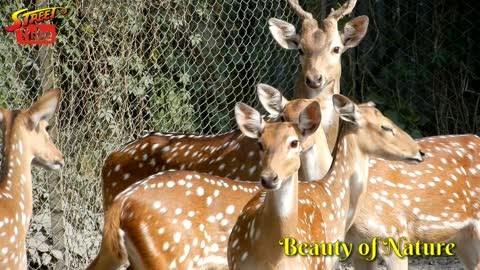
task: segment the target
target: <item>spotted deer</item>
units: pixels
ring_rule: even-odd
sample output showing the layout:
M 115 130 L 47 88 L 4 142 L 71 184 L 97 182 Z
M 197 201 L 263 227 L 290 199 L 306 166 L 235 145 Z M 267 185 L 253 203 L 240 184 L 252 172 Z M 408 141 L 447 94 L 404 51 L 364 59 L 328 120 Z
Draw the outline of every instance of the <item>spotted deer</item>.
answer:
M 312 14 L 302 9 L 297 0 L 288 0 L 289 4 L 301 20 L 301 30 L 298 34 L 294 25 L 276 18 L 269 19 L 269 27 L 273 37 L 282 48 L 298 51 L 301 67 L 294 92 L 294 98 L 313 98 L 320 95 L 331 97 L 334 93 L 340 93 L 341 62 L 341 55 L 350 48 L 357 46 L 364 37 L 368 27 L 369 20 L 367 16 L 356 17 L 347 22 L 342 31 L 338 31 L 338 20 L 351 13 L 356 4 L 356 0 L 347 0 L 340 8 L 332 10 L 328 16 L 319 23 Z M 329 146 L 332 150 L 336 141 L 338 130 L 338 117 L 335 113 L 331 103 L 326 107 L 322 108 L 322 125 L 327 137 Z M 329 82 L 334 82 L 333 87 L 325 87 Z
M 0 180 L 0 269 L 10 270 L 19 269 L 27 269 L 26 244 L 26 236 L 32 214 L 32 181 L 31 168 L 32 164 L 39 165 L 48 169 L 59 170 L 64 164 L 63 156 L 52 141 L 48 133 L 48 121 L 54 114 L 58 105 L 60 96 L 60 90 L 56 89 L 48 92 L 28 109 L 12 111 L 0 108 L 0 122 L 2 129 L 4 141 L 2 151 L 3 160 L 1 165 Z
M 374 159 L 370 161 L 371 170 L 368 189 L 368 195 L 360 209 L 353 225 L 345 238 L 357 245 L 361 242 L 370 241 L 374 237 L 392 237 L 396 239 L 406 236 L 406 241 L 414 242 L 421 241 L 429 243 L 442 242 L 452 242 L 456 244 L 455 252 L 467 269 L 480 269 L 480 201 L 478 197 L 480 193 L 480 138 L 473 135 L 456 135 L 425 138 L 417 141 L 425 154 L 425 161 L 418 165 L 414 166 Z M 408 270 L 408 257 L 402 259 L 393 254 L 384 258 L 388 269 Z M 353 262 L 356 269 L 376 269 L 376 261 L 370 262 L 355 253 Z M 380 254 L 384 252 L 384 246 L 380 246 Z
M 118 195 L 105 214 L 105 222 L 100 252 L 87 269 L 116 269 L 128 260 L 135 268 L 141 265 L 149 269 L 197 269 L 214 265 L 227 266 L 226 255 L 227 239 L 236 218 L 245 204 L 258 189 L 257 184 L 188 171 L 170 172 L 157 174 L 138 182 Z M 309 118 L 304 117 L 308 108 L 319 111 L 321 100 L 298 100 L 288 101 L 273 87 L 263 92 L 259 87 L 261 99 L 268 109 L 286 121 L 306 123 Z M 317 144 L 323 146 L 317 154 L 325 156 L 325 161 L 330 164 L 330 154 L 325 136 L 317 135 L 317 132 L 324 133 L 320 128 L 305 140 L 304 153 Z M 254 117 L 261 118 L 260 114 L 246 105 L 240 103 L 235 109 L 237 121 L 241 126 L 250 124 L 247 120 Z M 282 123 L 266 123 L 266 126 L 278 126 Z M 311 102 L 315 102 L 315 107 L 308 107 Z M 258 158 L 255 166 L 261 166 Z
M 351 223 L 361 199 L 364 195 L 368 179 L 368 165 L 370 156 L 417 164 L 423 160 L 420 150 L 414 140 L 370 104 L 357 105 L 344 96 L 333 94 L 334 108 L 342 120 L 342 125 L 334 153 L 335 157 L 328 173 L 321 179 L 307 183 L 299 183 L 297 173 L 300 163 L 299 154 L 301 150 L 302 133 L 291 127 L 280 132 L 268 130 L 261 121 L 250 121 L 249 130 L 243 132 L 253 138 L 257 138 L 264 149 L 262 157 L 263 169 L 259 180 L 264 190 L 259 192 L 247 203 L 234 226 L 228 242 L 228 256 L 229 268 L 233 270 L 242 269 L 332 269 L 335 260 L 330 257 L 321 256 L 315 257 L 285 256 L 283 247 L 279 246 L 279 240 L 285 237 L 294 237 L 300 242 L 330 243 L 343 240 L 346 230 Z
M 258 146 L 253 140 L 241 134 L 238 129 L 224 134 L 206 136 L 160 133 L 152 133 L 127 144 L 118 151 L 111 153 L 107 158 L 102 169 L 102 184 L 103 206 L 106 211 L 116 195 L 134 183 L 158 172 L 171 169 L 182 170 L 192 170 L 231 178 L 239 180 L 256 181 L 260 172 L 259 168 L 255 162 L 258 158 Z M 294 26 L 277 19 L 270 19 L 270 29 L 275 39 L 281 44 L 288 44 L 287 48 L 295 49 L 294 43 L 302 48 L 300 59 L 302 66 L 302 71 L 298 79 L 295 92 L 297 97 L 310 98 L 320 96 L 331 99 L 332 93 L 339 93 L 339 84 L 341 72 L 340 55 L 349 48 L 354 47 L 360 42 L 366 32 L 368 24 L 368 18 L 364 16 L 357 17 L 346 24 L 342 33 L 335 29 L 337 20 L 351 12 L 356 2 L 350 0 L 347 4 L 332 12 L 330 16 L 324 20 L 323 26 L 319 27 L 311 15 L 305 16 L 306 12 L 299 11 L 299 6 L 293 1 L 289 2 L 304 21 L 301 35 L 296 35 Z M 336 138 L 336 124 L 335 115 L 330 101 L 322 105 L 322 119 L 332 119 L 327 121 L 322 121 L 331 150 Z M 321 83 L 307 84 L 305 77 L 307 73 L 316 75 L 319 82 L 318 73 L 323 75 Z M 310 179 L 301 172 L 300 179 L 309 180 L 317 178 L 320 175 L 313 175 Z M 333 40 L 335 46 L 331 47 Z

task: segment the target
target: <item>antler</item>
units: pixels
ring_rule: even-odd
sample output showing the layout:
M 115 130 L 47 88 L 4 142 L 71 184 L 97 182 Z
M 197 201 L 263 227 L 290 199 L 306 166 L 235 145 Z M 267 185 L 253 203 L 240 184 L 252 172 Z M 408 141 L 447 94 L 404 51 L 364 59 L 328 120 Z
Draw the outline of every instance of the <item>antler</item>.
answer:
M 339 20 L 343 17 L 351 13 L 356 4 L 357 0 L 347 0 L 341 7 L 335 10 L 336 9 L 332 9 L 331 13 L 328 16 L 328 18 L 333 18 L 338 21 Z
M 298 15 L 303 19 L 313 19 L 313 17 L 311 13 L 307 12 L 299 5 L 298 0 L 288 0 L 288 1 L 292 8 L 297 14 Z

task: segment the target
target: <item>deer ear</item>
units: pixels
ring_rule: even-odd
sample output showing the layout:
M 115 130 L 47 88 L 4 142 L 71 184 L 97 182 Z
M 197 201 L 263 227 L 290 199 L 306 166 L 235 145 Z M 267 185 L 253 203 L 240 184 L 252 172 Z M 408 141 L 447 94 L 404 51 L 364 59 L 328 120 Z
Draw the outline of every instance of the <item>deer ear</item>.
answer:
M 54 89 L 49 91 L 45 94 L 36 102 L 28 109 L 29 118 L 30 122 L 31 128 L 36 128 L 40 121 L 44 120 L 49 121 L 57 109 L 59 102 L 61 93 L 60 89 Z
M 237 123 L 242 133 L 248 137 L 252 138 L 256 138 L 260 137 L 260 136 L 263 131 L 265 123 L 260 113 L 251 107 L 243 103 L 240 102 L 235 105 L 235 115 Z
M 337 112 L 342 120 L 353 123 L 357 125 L 359 125 L 359 121 L 361 118 L 358 107 L 355 103 L 348 98 L 342 95 L 338 94 L 334 94 L 332 98 L 335 111 Z
M 364 37 L 367 31 L 369 22 L 369 18 L 366 16 L 360 16 L 354 18 L 347 23 L 346 24 L 341 35 L 345 48 L 351 48 L 357 46 Z
M 274 18 L 270 18 L 268 22 L 270 31 L 277 42 L 282 48 L 289 49 L 298 49 L 299 38 L 296 32 L 295 26 L 289 23 L 279 19 Z
M 321 112 L 320 103 L 316 101 L 314 101 L 311 103 L 300 113 L 299 118 L 299 122 L 298 126 L 301 131 L 302 135 L 306 137 L 312 134 L 317 130 L 320 125 L 321 121 Z
M 285 97 L 283 97 L 279 90 L 273 87 L 266 84 L 259 84 L 257 87 L 257 91 L 259 98 L 260 102 L 267 112 L 271 114 L 272 116 L 277 117 L 283 112 L 284 108 L 288 101 Z

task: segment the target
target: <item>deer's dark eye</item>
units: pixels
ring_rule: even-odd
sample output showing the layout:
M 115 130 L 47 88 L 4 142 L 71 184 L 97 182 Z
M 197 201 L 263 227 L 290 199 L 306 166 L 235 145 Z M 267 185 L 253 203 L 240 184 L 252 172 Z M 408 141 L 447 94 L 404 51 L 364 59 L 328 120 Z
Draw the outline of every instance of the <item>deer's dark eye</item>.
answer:
M 340 48 L 341 47 L 337 46 L 333 48 L 333 52 L 337 54 L 340 52 Z
M 45 129 L 48 133 L 50 131 L 50 127 L 48 124 L 45 128 Z
M 299 141 L 298 140 L 294 140 L 290 142 L 290 147 L 293 148 L 297 148 L 299 145 Z
M 304 55 L 304 51 L 300 48 L 298 50 L 299 55 Z

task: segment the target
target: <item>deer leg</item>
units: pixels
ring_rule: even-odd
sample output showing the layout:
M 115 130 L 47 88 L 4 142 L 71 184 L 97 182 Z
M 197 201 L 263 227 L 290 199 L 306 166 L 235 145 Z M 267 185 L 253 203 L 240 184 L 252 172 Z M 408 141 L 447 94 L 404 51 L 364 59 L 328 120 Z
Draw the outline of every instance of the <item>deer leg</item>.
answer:
M 404 256 L 406 257 L 401 258 L 397 256 L 394 252 L 392 252 L 387 256 L 382 256 L 383 259 L 388 270 L 408 270 L 408 257 Z M 383 254 L 387 253 L 387 247 L 383 246 L 379 246 L 379 250 L 378 254 Z
M 367 261 L 368 256 L 363 256 L 359 254 L 358 249 L 361 243 L 365 242 L 365 240 L 370 238 L 360 229 L 354 224 L 348 231 L 345 237 L 345 241 L 353 244 L 353 251 L 351 257 L 353 265 L 353 269 L 358 270 L 377 270 L 377 264 L 376 260 L 372 261 Z
M 461 262 L 465 265 L 468 270 L 480 270 L 480 228 L 478 222 L 465 228 L 460 232 L 455 241 L 456 245 L 455 251 L 459 258 Z
M 388 270 L 408 270 L 408 257 L 400 258 L 396 255 L 395 254 L 391 254 L 388 256 L 383 257 L 384 260 Z
M 119 269 L 125 262 L 120 259 L 116 256 L 112 254 L 111 253 L 108 249 L 103 246 L 101 246 L 100 251 L 98 255 L 95 259 L 87 268 L 87 270 L 96 270 L 96 269 L 100 270 L 100 269 L 104 270 L 108 269 L 112 270 Z
M 353 266 L 355 270 L 376 270 L 377 268 L 377 264 L 376 260 L 372 261 L 367 261 L 366 258 L 358 254 L 358 252 L 354 252 L 354 253 L 352 256 L 352 258 Z

